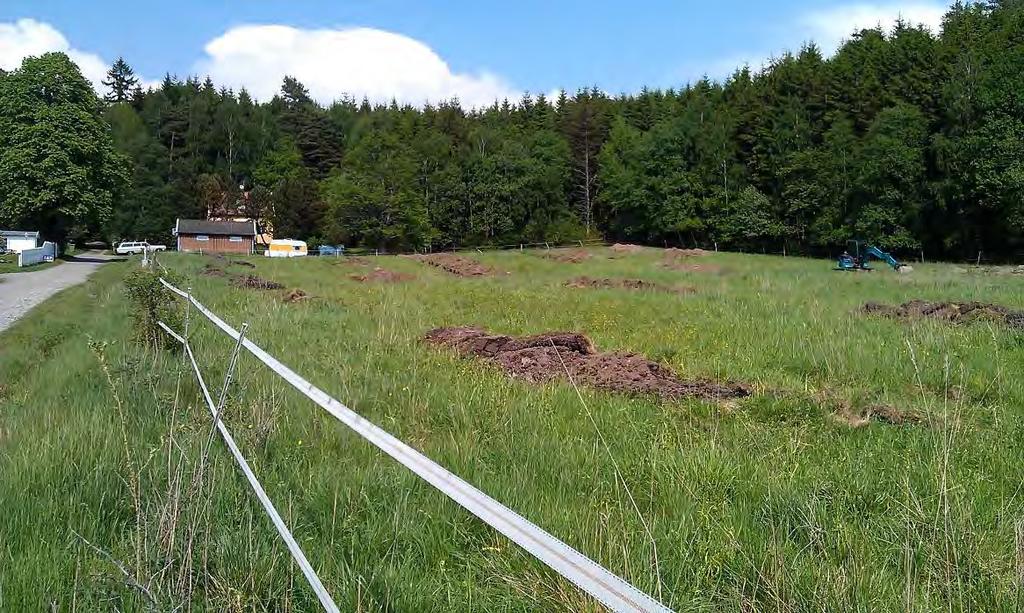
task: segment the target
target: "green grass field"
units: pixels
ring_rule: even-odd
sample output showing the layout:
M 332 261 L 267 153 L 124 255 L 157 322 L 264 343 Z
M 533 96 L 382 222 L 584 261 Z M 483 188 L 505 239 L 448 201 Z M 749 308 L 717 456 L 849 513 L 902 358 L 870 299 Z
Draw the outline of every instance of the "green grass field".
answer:
M 0 274 L 26 272 L 33 272 L 54 266 L 62 263 L 62 260 L 56 260 L 53 262 L 46 262 L 31 266 L 21 267 L 17 267 L 17 255 L 0 256 Z
M 255 271 L 196 256 L 161 255 L 161 262 L 185 279 L 199 300 L 236 326 L 248 322 L 250 339 L 347 405 L 674 609 L 767 611 L 876 610 L 1019 610 L 1024 604 L 1024 380 L 1024 334 L 987 323 L 956 326 L 934 321 L 901 322 L 856 313 L 865 301 L 896 303 L 914 298 L 988 301 L 1024 309 L 1024 278 L 944 265 L 920 265 L 911 275 L 837 273 L 823 260 L 714 253 L 698 261 L 722 267 L 718 272 L 679 272 L 662 267 L 660 249 L 612 259 L 599 247 L 589 261 L 571 265 L 520 252 L 475 254 L 475 258 L 509 273 L 466 280 L 405 258 L 374 258 L 368 268 L 332 259 L 252 260 Z M 183 604 L 206 610 L 316 610 L 315 599 L 218 438 L 203 477 L 198 470 L 211 422 L 179 353 L 136 346 L 120 281 L 136 262 L 108 264 L 84 285 L 64 291 L 0 337 L 0 610 L 172 609 Z M 249 355 L 243 355 L 224 419 L 343 611 L 468 611 L 600 610 L 588 597 L 307 401 Z M 584 331 L 600 349 L 638 351 L 688 377 L 736 380 L 753 386 L 753 397 L 726 404 L 621 396 L 583 388 L 581 400 L 567 383 L 533 386 L 420 341 L 426 330 L 444 325 L 476 325 L 510 335 L 562 330 Z M 215 396 L 233 343 L 204 320 L 191 318 L 192 341 Z M 222 278 L 198 274 L 207 263 L 272 279 L 313 296 L 303 303 L 282 302 L 283 291 L 238 290 Z M 575 276 L 640 278 L 696 288 L 688 295 L 562 286 Z M 832 413 L 875 403 L 926 416 L 921 424 L 850 426 Z M 348 278 L 376 266 L 416 275 L 404 284 L 359 283 Z

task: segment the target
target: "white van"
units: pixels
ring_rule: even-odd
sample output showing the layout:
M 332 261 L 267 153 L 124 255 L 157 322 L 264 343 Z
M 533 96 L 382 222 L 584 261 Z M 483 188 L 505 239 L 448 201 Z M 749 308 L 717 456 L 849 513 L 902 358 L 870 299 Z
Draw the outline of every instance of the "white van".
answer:
M 268 249 L 263 253 L 267 257 L 283 257 L 287 258 L 294 257 L 300 257 L 308 255 L 308 251 L 306 242 L 298 240 L 288 239 L 275 239 L 270 242 Z

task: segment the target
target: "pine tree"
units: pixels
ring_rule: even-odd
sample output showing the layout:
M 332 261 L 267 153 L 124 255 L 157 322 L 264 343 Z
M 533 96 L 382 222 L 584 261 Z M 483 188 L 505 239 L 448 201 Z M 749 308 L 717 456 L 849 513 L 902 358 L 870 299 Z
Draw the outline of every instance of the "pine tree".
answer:
M 123 103 L 131 101 L 139 84 L 139 80 L 135 75 L 133 70 L 123 58 L 119 57 L 107 73 L 107 78 L 101 82 L 110 91 L 103 97 L 107 103 Z

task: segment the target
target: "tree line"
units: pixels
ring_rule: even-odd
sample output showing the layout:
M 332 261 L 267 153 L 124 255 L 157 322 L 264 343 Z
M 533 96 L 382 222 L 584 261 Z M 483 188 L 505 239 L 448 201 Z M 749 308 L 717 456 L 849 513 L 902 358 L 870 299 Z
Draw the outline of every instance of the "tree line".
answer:
M 1024 247 L 1024 1 L 1001 0 L 953 5 L 945 16 L 939 36 L 910 23 L 856 32 L 829 58 L 813 43 L 774 59 L 760 71 L 741 67 L 721 83 L 706 78 L 676 90 L 647 89 L 632 95 L 609 96 L 594 86 L 550 99 L 542 94 L 466 110 L 455 100 L 416 107 L 343 98 L 326 107 L 315 102 L 300 82 L 286 77 L 278 95 L 263 103 L 205 80 L 166 78 L 159 87 L 141 90 L 130 66 L 121 59 L 109 70 L 107 99 L 99 101 L 68 59 L 57 53 L 26 60 L 20 69 L 0 76 L 0 225 L 33 223 L 63 238 L 93 235 L 108 238 L 168 240 L 176 217 L 228 216 L 244 212 L 278 236 L 391 250 L 416 250 L 603 237 L 609 240 L 750 250 L 821 252 L 841 248 L 847 239 L 860 238 L 899 252 L 958 258 L 983 252 L 1011 257 Z

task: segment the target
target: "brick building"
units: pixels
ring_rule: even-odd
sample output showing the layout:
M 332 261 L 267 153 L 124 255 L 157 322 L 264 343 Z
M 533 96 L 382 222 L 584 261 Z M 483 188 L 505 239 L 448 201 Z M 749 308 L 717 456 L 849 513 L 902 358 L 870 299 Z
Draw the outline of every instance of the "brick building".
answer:
M 181 252 L 222 253 L 253 254 L 256 234 L 255 221 L 215 221 L 178 219 L 174 231 L 177 241 L 177 250 Z

